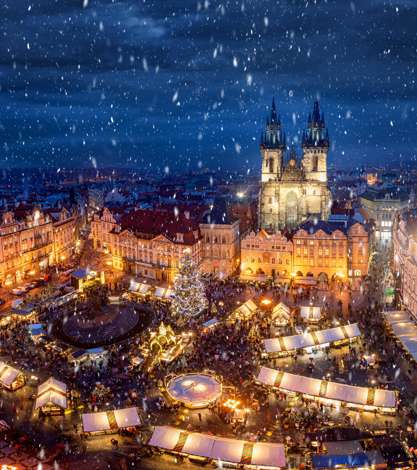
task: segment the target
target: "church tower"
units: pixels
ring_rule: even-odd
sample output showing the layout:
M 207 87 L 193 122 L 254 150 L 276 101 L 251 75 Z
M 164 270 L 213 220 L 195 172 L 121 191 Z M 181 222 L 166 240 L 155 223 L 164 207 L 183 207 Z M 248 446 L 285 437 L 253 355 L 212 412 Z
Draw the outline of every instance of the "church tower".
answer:
M 283 167 L 283 156 L 286 145 L 285 142 L 285 135 L 282 130 L 280 117 L 278 117 L 274 98 L 273 98 L 270 115 L 268 116 L 265 129 L 261 136 L 260 149 L 262 157 L 262 182 L 275 181 L 281 178 Z
M 327 183 L 327 158 L 329 147 L 329 136 L 325 125 L 324 114 L 320 114 L 319 102 L 315 100 L 313 108 L 313 113 L 309 114 L 307 128 L 303 133 L 302 141 L 303 155 L 302 163 L 305 173 L 306 180 L 312 180 Z

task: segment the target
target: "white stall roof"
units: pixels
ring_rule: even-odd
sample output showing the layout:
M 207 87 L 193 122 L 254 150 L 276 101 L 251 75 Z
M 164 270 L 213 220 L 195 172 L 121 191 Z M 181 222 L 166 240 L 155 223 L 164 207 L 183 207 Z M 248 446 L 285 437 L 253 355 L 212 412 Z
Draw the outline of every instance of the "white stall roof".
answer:
M 372 389 L 333 382 L 292 374 L 264 367 L 262 367 L 257 377 L 257 381 L 266 385 L 272 386 L 285 391 L 300 393 L 316 397 L 344 402 L 363 406 L 368 405 L 383 408 L 395 408 L 397 400 L 395 392 L 382 389 Z
M 251 464 L 262 467 L 266 466 L 269 467 L 277 467 L 284 468 L 286 465 L 286 459 L 284 446 L 280 444 L 257 442 L 253 447 Z
M 246 319 L 250 318 L 254 315 L 257 310 L 257 306 L 254 301 L 250 299 L 237 308 L 231 315 L 233 318 L 242 317 Z
M 210 458 L 212 454 L 213 447 L 215 442 L 215 437 L 203 434 L 196 433 L 192 433 L 188 435 L 188 436 L 184 446 L 183 445 L 182 451 L 187 454 Z
M 52 389 L 65 393 L 67 392 L 67 388 L 66 384 L 52 377 L 49 378 L 49 379 L 38 386 L 38 393 L 37 391 L 38 396 L 47 390 Z
M 300 311 L 300 313 L 301 317 L 307 320 L 312 321 L 318 321 L 321 317 L 321 308 L 318 306 L 301 306 Z
M 270 339 L 266 339 L 263 341 L 266 352 L 271 353 L 276 353 L 289 351 L 327 344 L 346 339 L 352 339 L 359 336 L 361 334 L 357 324 L 355 323 L 324 330 L 312 332 L 307 332 L 303 334 Z
M 0 383 L 9 388 L 20 374 L 21 372 L 13 367 L 3 362 L 0 362 Z
M 406 312 L 402 311 L 395 312 L 386 312 L 384 313 L 386 321 L 389 323 L 393 332 L 401 343 L 403 347 L 412 357 L 417 362 L 417 326 L 415 322 L 410 320 L 409 316 Z
M 66 384 L 52 377 L 45 382 L 38 386 L 37 396 L 35 404 L 35 409 L 37 409 L 47 405 L 55 405 L 66 410 L 67 406 L 67 400 L 66 396 L 67 392 L 67 388 Z
M 272 319 L 274 319 L 280 316 L 284 318 L 289 319 L 291 314 L 291 310 L 290 309 L 287 305 L 282 302 L 281 302 L 277 304 L 277 305 L 273 307 L 272 312 Z
M 250 442 L 198 433 L 192 433 L 167 426 L 156 426 L 148 444 L 157 447 L 167 450 L 174 451 L 194 456 L 206 457 L 212 459 L 237 464 L 243 464 L 257 466 L 265 468 L 282 468 L 286 467 L 285 449 L 283 444 Z
M 136 407 L 127 408 L 113 411 L 118 428 L 124 428 L 137 426 L 141 426 L 141 421 Z
M 54 405 L 59 407 L 63 409 L 67 409 L 67 401 L 66 396 L 62 395 L 62 394 L 52 390 L 42 392 L 36 399 L 35 405 L 35 409 L 38 409 L 48 405 Z
M 212 451 L 211 458 L 218 459 L 224 461 L 235 463 L 239 463 L 241 461 L 245 442 L 239 440 L 224 438 L 217 438 L 214 443 Z
M 182 431 L 179 429 L 168 426 L 157 426 L 154 431 L 148 444 L 152 446 L 158 447 L 169 450 L 173 450 L 177 444 Z
M 84 432 L 98 432 L 110 430 L 111 428 L 107 414 L 107 412 L 98 412 L 94 413 L 87 413 L 82 415 L 82 423 Z

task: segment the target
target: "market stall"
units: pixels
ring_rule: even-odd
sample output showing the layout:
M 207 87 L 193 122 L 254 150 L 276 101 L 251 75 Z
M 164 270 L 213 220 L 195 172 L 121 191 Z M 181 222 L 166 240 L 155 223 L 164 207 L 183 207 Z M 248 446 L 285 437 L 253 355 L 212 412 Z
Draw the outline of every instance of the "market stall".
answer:
M 290 322 L 291 316 L 291 310 L 285 303 L 281 302 L 274 306 L 272 310 L 271 317 L 274 323 L 279 326 L 286 326 Z
M 122 409 L 90 413 L 86 413 L 82 415 L 82 424 L 84 432 L 91 434 L 116 433 L 119 429 L 134 428 L 141 425 L 142 423 L 136 407 L 131 407 Z
M 411 320 L 409 315 L 404 311 L 394 311 L 390 312 L 384 312 L 385 320 L 388 327 L 400 343 L 402 347 L 413 360 L 417 362 L 417 324 Z
M 251 299 L 241 305 L 236 309 L 233 311 L 229 318 L 230 321 L 235 321 L 239 319 L 242 320 L 248 320 L 252 318 L 256 312 L 257 312 L 258 308 L 254 301 Z
M 143 283 L 139 283 L 133 280 L 131 280 L 129 287 L 129 292 L 142 296 L 146 296 L 150 291 L 152 287 L 148 284 Z
M 297 375 L 265 367 L 261 367 L 260 371 L 256 379 L 259 383 L 273 387 L 285 393 L 294 394 L 301 394 L 307 399 L 316 400 L 329 405 L 339 405 L 344 404 L 350 408 L 357 408 L 369 411 L 374 411 L 390 413 L 394 413 L 397 405 L 397 393 L 389 390 L 355 386 L 302 376 Z
M 47 415 L 62 414 L 67 408 L 67 388 L 66 384 L 51 377 L 44 383 L 38 386 L 37 395 L 35 403 L 35 410 L 39 410 L 40 413 Z
M 216 461 L 220 461 L 224 464 L 239 467 L 243 465 L 249 468 L 277 469 L 286 467 L 286 458 L 284 445 L 279 443 L 255 442 L 250 442 L 199 433 L 193 433 L 168 426 L 156 426 L 148 444 L 159 449 L 192 457 L 198 457 Z
M 321 308 L 318 306 L 309 305 L 307 306 L 301 306 L 300 309 L 300 317 L 305 321 L 311 323 L 316 323 L 320 320 L 322 315 Z
M 3 362 L 0 362 L 0 386 L 10 391 L 14 391 L 24 386 L 25 382 L 25 377 L 23 373 L 19 370 Z
M 298 350 L 305 350 L 308 352 L 315 348 L 323 348 L 332 345 L 337 345 L 349 343 L 359 337 L 361 333 L 357 324 L 355 323 L 324 330 L 311 332 L 305 332 L 304 334 L 267 339 L 263 340 L 264 348 L 267 354 L 275 354 L 279 356 L 284 356 L 292 353 Z
M 168 288 L 160 287 L 156 287 L 156 288 L 153 294 L 155 297 L 161 300 L 170 300 L 173 294 L 173 293 L 172 289 Z

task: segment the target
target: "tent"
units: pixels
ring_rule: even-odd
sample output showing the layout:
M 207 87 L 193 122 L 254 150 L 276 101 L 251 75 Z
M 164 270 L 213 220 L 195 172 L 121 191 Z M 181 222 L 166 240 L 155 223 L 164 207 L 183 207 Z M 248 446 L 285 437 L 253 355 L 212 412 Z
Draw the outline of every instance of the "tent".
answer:
M 312 332 L 307 332 L 303 334 L 269 339 L 263 340 L 265 351 L 269 354 L 274 354 L 285 355 L 300 349 L 305 349 L 313 347 L 324 347 L 330 344 L 349 341 L 360 336 L 360 331 L 357 323 L 324 330 Z
M 286 461 L 284 445 L 279 443 L 251 442 L 221 437 L 199 433 L 193 433 L 168 426 L 156 426 L 150 439 L 148 445 L 169 451 L 176 452 L 188 455 L 217 460 L 227 463 L 249 465 L 256 467 L 269 468 L 273 469 L 286 467 Z
M 155 289 L 154 296 L 159 298 L 162 299 L 169 299 L 173 296 L 173 292 L 172 289 L 168 288 L 160 287 L 158 287 Z
M 44 383 L 38 386 L 37 396 L 35 404 L 35 409 L 39 409 L 43 414 L 51 414 L 62 413 L 67 407 L 67 388 L 66 384 L 51 377 Z
M 106 412 L 98 412 L 94 413 L 87 413 L 82 415 L 82 424 L 84 432 L 94 433 L 107 431 L 111 429 L 110 423 Z
M 146 295 L 149 291 L 151 288 L 151 286 L 147 284 L 143 283 L 139 283 L 133 280 L 132 280 L 129 287 L 129 291 L 140 295 Z
M 291 317 L 291 310 L 285 303 L 281 302 L 274 307 L 273 307 L 271 316 L 273 321 L 277 324 L 283 326 L 287 325 L 288 324 Z
M 115 410 L 114 413 L 116 423 L 119 428 L 125 428 L 139 426 L 142 424 L 136 407 L 124 408 L 126 409 Z
M 358 453 L 347 455 L 312 455 L 312 467 L 315 469 L 323 469 L 340 468 L 338 467 L 347 468 L 358 468 L 371 467 L 372 463 L 365 452 Z
M 256 312 L 258 308 L 254 301 L 251 299 L 241 305 L 236 309 L 232 312 L 230 319 L 233 320 L 242 319 L 247 320 L 253 317 L 253 316 Z
M 307 398 L 313 399 L 327 403 L 335 403 L 333 402 L 345 403 L 348 407 L 387 412 L 392 412 L 396 410 L 397 400 L 396 392 L 383 389 L 377 389 L 350 385 L 297 375 L 264 367 L 261 368 L 256 380 L 265 385 L 272 386 L 286 393 L 299 393 L 303 395 Z
M 384 314 L 386 323 L 397 338 L 406 352 L 417 362 L 417 326 L 415 322 L 410 320 L 409 315 L 403 311 L 398 311 L 394 312 L 385 312 Z
M 16 390 L 22 387 L 25 383 L 25 378 L 23 373 L 17 369 L 3 362 L 0 362 L 0 385 L 4 388 L 8 390 Z
M 301 306 L 300 309 L 300 315 L 305 321 L 314 323 L 319 321 L 321 317 L 321 308 L 318 306 L 314 306 L 308 305 L 310 306 Z

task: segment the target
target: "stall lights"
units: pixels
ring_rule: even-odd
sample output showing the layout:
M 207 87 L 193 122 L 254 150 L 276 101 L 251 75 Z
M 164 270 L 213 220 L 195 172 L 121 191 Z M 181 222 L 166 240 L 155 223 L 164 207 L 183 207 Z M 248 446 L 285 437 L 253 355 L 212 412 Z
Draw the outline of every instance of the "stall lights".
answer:
M 267 306 L 271 305 L 272 301 L 270 299 L 266 298 L 265 298 L 261 300 L 261 304 L 265 306 Z

